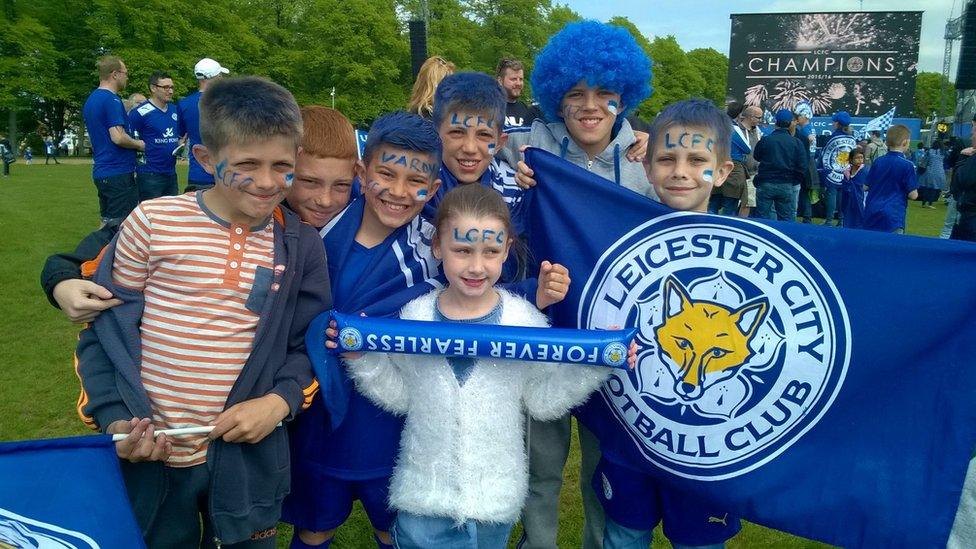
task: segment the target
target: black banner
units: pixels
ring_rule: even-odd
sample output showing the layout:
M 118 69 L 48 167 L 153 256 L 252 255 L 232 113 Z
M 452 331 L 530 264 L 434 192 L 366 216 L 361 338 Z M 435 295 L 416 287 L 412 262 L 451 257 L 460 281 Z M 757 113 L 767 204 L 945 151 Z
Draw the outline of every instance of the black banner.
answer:
M 897 116 L 907 116 L 914 111 L 914 96 L 922 12 L 918 11 L 896 12 L 740 14 L 732 14 L 728 91 L 731 98 L 772 111 L 783 108 L 793 109 L 798 102 L 809 102 L 817 116 L 845 110 L 854 116 L 877 116 L 895 107 Z

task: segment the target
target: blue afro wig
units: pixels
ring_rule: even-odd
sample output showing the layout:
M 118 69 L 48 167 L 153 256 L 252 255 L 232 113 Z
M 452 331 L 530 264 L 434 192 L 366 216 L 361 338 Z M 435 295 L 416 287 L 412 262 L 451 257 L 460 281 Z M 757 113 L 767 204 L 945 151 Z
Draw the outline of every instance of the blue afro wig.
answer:
M 398 111 L 383 116 L 375 121 L 370 128 L 364 150 L 363 159 L 368 165 L 377 149 L 385 145 L 403 150 L 429 154 L 434 164 L 433 174 L 436 174 L 440 167 L 442 142 L 432 122 L 416 114 Z
M 554 35 L 536 57 L 531 76 L 532 91 L 547 119 L 551 121 L 560 120 L 559 111 L 563 95 L 581 80 L 585 80 L 589 86 L 597 86 L 620 94 L 624 110 L 619 114 L 619 118 L 626 116 L 652 93 L 651 82 L 651 61 L 626 29 L 594 21 L 583 21 L 566 25 L 561 31 Z
M 503 128 L 506 114 L 506 99 L 501 87 L 495 79 L 483 73 L 471 72 L 460 72 L 444 78 L 437 86 L 433 104 L 433 120 L 435 127 L 440 128 L 444 120 L 451 112 L 461 110 L 486 115 L 491 121 L 495 129 L 499 131 Z

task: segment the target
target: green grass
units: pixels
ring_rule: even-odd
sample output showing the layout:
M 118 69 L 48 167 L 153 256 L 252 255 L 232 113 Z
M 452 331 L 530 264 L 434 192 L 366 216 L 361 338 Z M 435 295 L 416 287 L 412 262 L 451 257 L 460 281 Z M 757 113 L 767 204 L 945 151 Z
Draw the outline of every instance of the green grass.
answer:
M 97 227 L 99 222 L 96 193 L 90 177 L 91 163 L 27 166 L 20 161 L 12 166 L 12 178 L 0 178 L 0 282 L 0 388 L 0 441 L 88 434 L 74 412 L 78 383 L 72 368 L 72 356 L 78 329 L 47 303 L 39 284 L 39 273 L 47 255 L 72 249 L 83 236 Z M 578 489 L 579 451 L 574 441 L 561 500 L 561 523 L 558 547 L 579 547 L 582 513 Z M 762 547 L 812 548 L 824 545 L 747 523 L 741 533 L 727 544 L 732 549 Z M 333 546 L 338 549 L 374 546 L 369 525 L 358 504 L 350 521 L 341 528 Z M 922 209 L 917 202 L 909 205 L 908 228 L 911 233 L 932 236 L 939 235 L 946 207 L 940 203 L 935 210 Z M 654 548 L 670 547 L 658 530 Z M 285 547 L 291 531 L 284 528 L 278 547 Z M 179 178 L 186 182 L 184 165 Z

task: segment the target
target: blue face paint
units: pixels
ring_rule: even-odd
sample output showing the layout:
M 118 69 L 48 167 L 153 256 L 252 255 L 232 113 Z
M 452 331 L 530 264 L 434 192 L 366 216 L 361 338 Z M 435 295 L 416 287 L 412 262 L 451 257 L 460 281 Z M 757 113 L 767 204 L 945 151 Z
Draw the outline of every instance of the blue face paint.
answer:
M 427 201 L 428 193 L 427 189 L 421 189 L 416 192 L 416 201 L 421 202 L 425 202 Z
M 613 100 L 609 100 L 608 102 L 607 109 L 611 114 L 616 115 L 618 114 L 618 105 L 617 101 Z
M 713 182 L 713 170 L 708 169 L 710 170 L 704 170 L 702 174 L 702 179 L 707 182 Z
M 217 180 L 223 180 L 224 174 L 225 169 L 227 165 L 227 161 L 222 159 L 215 167 L 215 175 Z
M 483 229 L 471 228 L 461 234 L 456 226 L 453 231 L 454 241 L 469 243 L 486 242 L 494 242 L 498 244 L 504 244 L 505 240 L 505 231 L 495 231 L 491 229 Z
M 286 188 L 290 188 L 292 186 L 294 178 L 294 173 L 286 173 L 285 176 L 285 186 Z

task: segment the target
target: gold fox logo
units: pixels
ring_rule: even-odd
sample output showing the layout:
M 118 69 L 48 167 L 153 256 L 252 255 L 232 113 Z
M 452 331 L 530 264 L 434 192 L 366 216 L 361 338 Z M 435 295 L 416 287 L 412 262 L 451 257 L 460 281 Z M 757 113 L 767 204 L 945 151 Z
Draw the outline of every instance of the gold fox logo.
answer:
M 704 300 L 693 300 L 682 284 L 674 276 L 669 276 L 663 284 L 664 321 L 654 332 L 662 353 L 671 359 L 678 368 L 675 377 L 675 394 L 686 402 L 700 398 L 706 388 L 717 381 L 728 378 L 753 355 L 749 343 L 768 313 L 769 307 L 767 298 L 760 298 L 746 303 L 735 310 L 720 304 Z

